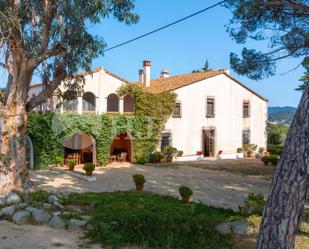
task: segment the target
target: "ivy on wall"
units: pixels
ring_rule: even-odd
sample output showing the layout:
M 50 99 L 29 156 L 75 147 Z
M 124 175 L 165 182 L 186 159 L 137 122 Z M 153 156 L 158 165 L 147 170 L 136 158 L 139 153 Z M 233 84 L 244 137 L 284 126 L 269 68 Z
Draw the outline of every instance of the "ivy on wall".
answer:
M 172 113 L 176 102 L 176 94 L 172 93 L 153 94 L 143 91 L 143 89 L 135 85 L 125 85 L 119 89 L 118 95 L 128 95 L 134 97 L 135 101 L 135 111 L 134 115 L 124 115 L 118 114 L 112 115 L 108 114 L 96 115 L 80 115 L 76 113 L 60 114 L 52 113 L 48 113 L 41 115 L 33 113 L 29 115 L 28 130 L 28 134 L 32 141 L 34 149 L 35 167 L 41 168 L 54 163 L 55 157 L 59 156 L 63 156 L 64 148 L 64 142 L 75 134 L 79 134 L 86 133 L 91 135 L 96 141 L 97 159 L 97 163 L 101 165 L 108 163 L 110 152 L 110 147 L 115 136 L 122 133 L 130 133 L 133 139 L 133 157 L 134 162 L 142 164 L 148 162 L 150 153 L 154 150 L 159 140 L 161 132 L 166 121 Z

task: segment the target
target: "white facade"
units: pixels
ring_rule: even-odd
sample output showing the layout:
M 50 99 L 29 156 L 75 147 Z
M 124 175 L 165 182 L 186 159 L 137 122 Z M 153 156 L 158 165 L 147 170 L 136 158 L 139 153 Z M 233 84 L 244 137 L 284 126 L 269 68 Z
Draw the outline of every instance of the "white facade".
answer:
M 223 74 L 211 78 L 179 88 L 174 91 L 177 95 L 177 100 L 181 105 L 181 117 L 171 117 L 166 124 L 164 133 L 171 132 L 171 145 L 184 152 L 184 155 L 196 155 L 197 151 L 203 151 L 203 130 L 214 130 L 214 155 L 221 151 L 225 154 L 231 154 L 236 153 L 236 149 L 243 146 L 242 135 L 245 130 L 250 131 L 250 143 L 266 148 L 267 146 L 266 124 L 267 118 L 267 102 L 237 83 L 232 79 Z M 215 112 L 213 117 L 206 117 L 207 96 L 214 99 Z M 250 107 L 250 114 L 248 118 L 243 118 L 243 102 L 248 100 Z
M 236 153 L 236 149 L 243 146 L 243 132 L 246 131 L 249 135 L 249 143 L 259 145 L 257 146 L 266 148 L 267 144 L 266 126 L 267 116 L 267 100 L 243 85 L 236 80 L 229 76 L 227 72 L 222 71 L 220 74 L 189 84 L 170 90 L 177 94 L 177 102 L 180 103 L 180 116 L 170 118 L 165 125 L 164 133 L 169 135 L 169 144 L 183 151 L 185 156 L 196 155 L 200 150 L 205 156 L 205 143 L 210 143 L 204 139 L 208 130 L 212 131 L 212 156 L 216 156 L 220 151 L 224 154 L 231 154 Z M 116 94 L 118 88 L 125 84 L 130 84 L 129 82 L 110 72 L 102 68 L 92 70 L 92 74 L 86 76 L 83 94 L 89 93 L 88 95 L 93 97 L 94 108 L 85 110 L 85 105 L 82 95 L 77 98 L 75 111 L 81 114 L 90 111 L 99 114 L 109 112 L 116 112 L 123 113 L 126 109 L 123 98 L 113 97 L 117 99 L 118 107 L 109 105 L 108 110 L 108 99 L 112 94 Z M 207 117 L 206 113 L 208 97 L 212 99 L 214 104 L 214 115 L 211 117 Z M 42 106 L 41 111 L 51 110 L 55 111 L 57 101 L 54 97 L 49 103 Z M 29 93 L 30 98 L 42 91 L 42 85 L 37 85 L 32 87 Z M 144 64 L 144 74 L 141 78 L 145 78 L 149 77 L 150 71 L 150 61 Z M 249 103 L 249 117 L 243 117 L 243 102 Z M 60 112 L 65 112 L 65 108 L 61 107 Z M 151 81 L 146 80 L 146 83 L 151 86 Z M 163 78 L 168 78 L 168 73 L 165 74 Z

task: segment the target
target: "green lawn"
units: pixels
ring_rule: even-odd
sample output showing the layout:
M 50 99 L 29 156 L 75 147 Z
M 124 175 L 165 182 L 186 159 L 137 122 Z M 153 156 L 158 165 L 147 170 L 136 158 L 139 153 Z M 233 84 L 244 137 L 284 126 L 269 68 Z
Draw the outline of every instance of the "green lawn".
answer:
M 92 217 L 91 222 L 93 229 L 86 232 L 86 236 L 90 238 L 93 242 L 98 242 L 105 246 L 112 246 L 114 249 L 122 246 L 139 246 L 155 248 L 169 248 L 198 249 L 235 248 L 231 236 L 224 236 L 220 235 L 215 231 L 214 226 L 226 220 L 232 220 L 238 217 L 237 213 L 231 210 L 217 208 L 195 203 L 185 204 L 175 198 L 167 196 L 162 196 L 145 192 L 116 192 L 114 193 L 96 193 L 72 194 L 64 199 L 63 202 L 67 207 L 74 206 L 82 210 L 82 215 L 88 215 Z

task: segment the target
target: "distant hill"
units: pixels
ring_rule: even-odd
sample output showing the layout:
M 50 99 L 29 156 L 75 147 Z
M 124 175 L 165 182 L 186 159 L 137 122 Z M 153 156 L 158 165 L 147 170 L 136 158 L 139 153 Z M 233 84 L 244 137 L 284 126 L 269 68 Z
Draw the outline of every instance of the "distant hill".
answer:
M 284 107 L 269 107 L 268 109 L 268 113 L 269 117 L 268 118 L 270 122 L 278 123 L 283 124 L 290 124 L 296 111 L 296 108 L 294 107 L 286 106 Z

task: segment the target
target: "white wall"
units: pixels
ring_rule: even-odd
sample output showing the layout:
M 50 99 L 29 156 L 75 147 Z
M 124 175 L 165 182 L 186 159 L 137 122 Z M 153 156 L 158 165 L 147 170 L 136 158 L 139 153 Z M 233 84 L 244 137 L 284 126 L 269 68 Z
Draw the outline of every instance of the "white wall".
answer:
M 266 148 L 266 136 L 267 102 L 258 97 L 225 75 L 222 74 L 185 87 L 180 88 L 175 91 L 177 98 L 182 104 L 182 118 L 170 118 L 166 124 L 164 129 L 172 131 L 172 145 L 178 149 L 184 151 L 184 155 L 195 155 L 197 151 L 202 151 L 202 130 L 208 127 L 214 127 L 216 131 L 215 156 L 221 150 L 225 153 L 235 153 L 237 148 L 242 146 L 242 133 L 243 129 L 247 128 L 251 130 L 251 143 L 257 144 L 260 147 Z M 215 118 L 206 118 L 206 102 L 207 96 L 215 97 Z M 249 119 L 245 120 L 243 117 L 243 100 L 249 100 L 251 114 Z

